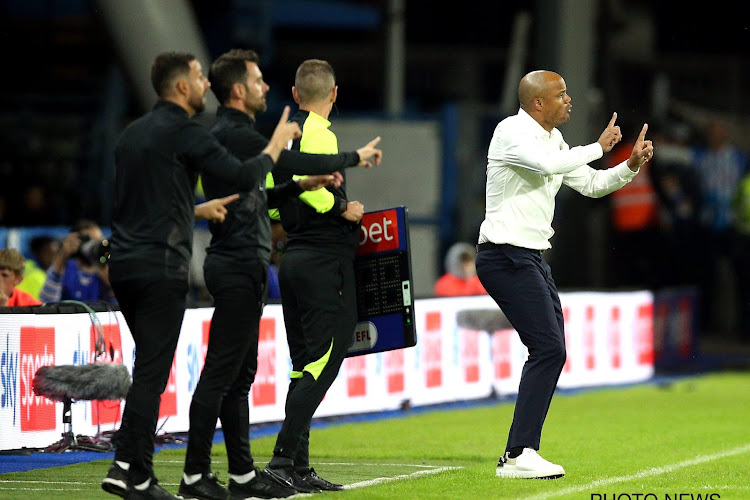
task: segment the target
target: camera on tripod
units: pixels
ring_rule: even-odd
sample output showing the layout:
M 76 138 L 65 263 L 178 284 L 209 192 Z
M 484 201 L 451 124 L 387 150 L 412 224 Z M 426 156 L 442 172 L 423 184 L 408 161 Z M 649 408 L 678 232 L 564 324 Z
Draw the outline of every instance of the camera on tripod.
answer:
M 95 265 L 103 266 L 107 264 L 110 256 L 109 241 L 106 239 L 99 240 L 93 239 L 87 234 L 79 233 L 81 244 L 77 252 L 72 256 L 79 259 L 86 264 L 90 266 Z

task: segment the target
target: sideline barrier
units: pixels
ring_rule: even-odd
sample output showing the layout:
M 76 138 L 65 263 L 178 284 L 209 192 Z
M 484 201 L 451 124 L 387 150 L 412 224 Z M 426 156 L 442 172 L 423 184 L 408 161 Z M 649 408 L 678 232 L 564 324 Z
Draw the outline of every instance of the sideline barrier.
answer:
M 493 330 L 496 324 L 502 328 L 491 332 L 471 328 L 457 319 L 468 311 L 481 311 L 496 319 L 498 308 L 489 296 L 416 300 L 414 306 L 418 341 L 415 347 L 348 358 L 315 415 L 319 417 L 399 409 L 405 402 L 417 406 L 488 397 L 492 394 L 515 395 L 527 352 L 513 330 L 503 329 L 502 322 L 483 321 L 481 328 Z M 95 360 L 95 326 L 87 313 L 20 314 L 13 312 L 0 315 L 0 450 L 45 447 L 59 440 L 64 430 L 61 405 L 33 393 L 32 382 L 36 370 L 43 365 L 87 364 L 95 361 L 121 363 L 132 371 L 134 345 L 128 327 L 119 312 L 96 312 L 105 337 L 107 354 Z M 559 382 L 561 388 L 630 383 L 648 380 L 653 374 L 653 296 L 650 291 L 629 292 L 577 292 L 560 294 L 564 311 L 568 358 Z M 213 308 L 187 309 L 166 392 L 162 396 L 159 425 L 164 432 L 186 432 L 190 402 L 204 362 Z M 267 305 L 261 318 L 257 375 L 250 394 L 251 423 L 282 421 L 290 368 L 281 305 Z M 72 405 L 73 432 L 90 436 L 97 435 L 97 423 L 102 432 L 117 429 L 123 402 L 80 401 Z

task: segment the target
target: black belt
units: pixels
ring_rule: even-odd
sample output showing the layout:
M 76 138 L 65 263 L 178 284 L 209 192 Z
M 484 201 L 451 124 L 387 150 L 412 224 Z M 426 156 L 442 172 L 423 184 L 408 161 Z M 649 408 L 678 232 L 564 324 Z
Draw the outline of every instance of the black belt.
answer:
M 485 243 L 480 243 L 476 245 L 477 252 L 480 252 L 489 250 L 496 249 L 507 246 L 513 246 L 516 248 L 517 248 L 541 255 L 544 253 L 544 250 L 530 249 L 525 248 L 521 247 L 516 247 L 514 245 L 504 244 L 498 244 L 491 242 L 483 242 Z

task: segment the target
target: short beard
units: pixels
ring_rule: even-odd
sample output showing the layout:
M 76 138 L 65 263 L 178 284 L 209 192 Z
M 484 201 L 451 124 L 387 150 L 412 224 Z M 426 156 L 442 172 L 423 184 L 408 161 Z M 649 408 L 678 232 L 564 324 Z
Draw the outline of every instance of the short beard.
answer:
M 205 109 L 205 103 L 203 99 L 202 98 L 197 100 L 196 101 L 192 106 L 195 111 L 196 114 L 199 113 L 203 112 Z

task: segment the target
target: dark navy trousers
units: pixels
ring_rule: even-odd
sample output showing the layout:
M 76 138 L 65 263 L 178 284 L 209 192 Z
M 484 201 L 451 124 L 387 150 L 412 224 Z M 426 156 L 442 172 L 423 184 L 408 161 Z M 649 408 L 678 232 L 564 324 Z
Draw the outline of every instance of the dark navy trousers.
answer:
M 566 359 L 564 324 L 561 304 L 551 270 L 539 250 L 532 250 L 505 244 L 481 244 L 476 259 L 477 274 L 483 286 L 501 309 L 517 332 L 530 353 L 523 369 L 514 414 L 506 449 L 518 447 L 529 447 L 539 450 L 542 429 L 558 380 Z

